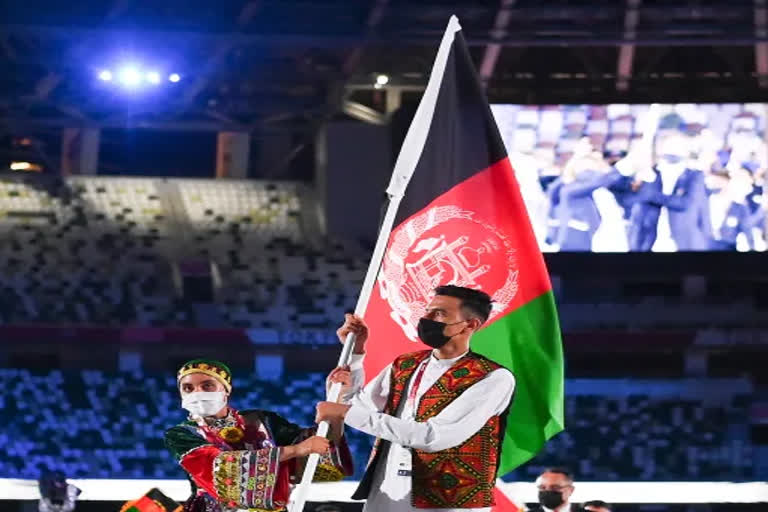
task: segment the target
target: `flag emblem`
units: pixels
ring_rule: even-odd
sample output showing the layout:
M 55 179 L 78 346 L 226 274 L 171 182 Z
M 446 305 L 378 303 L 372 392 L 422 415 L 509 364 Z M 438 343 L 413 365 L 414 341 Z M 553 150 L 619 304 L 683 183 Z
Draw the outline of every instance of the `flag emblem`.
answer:
M 475 212 L 452 205 L 429 208 L 400 225 L 393 232 L 391 248 L 385 256 L 379 278 L 379 291 L 391 308 L 391 318 L 396 322 L 411 341 L 417 341 L 417 324 L 434 294 L 433 290 L 437 285 L 448 284 L 481 289 L 492 296 L 494 303 L 491 319 L 505 310 L 517 293 L 519 271 L 517 267 L 514 248 L 507 235 L 501 230 L 478 216 Z

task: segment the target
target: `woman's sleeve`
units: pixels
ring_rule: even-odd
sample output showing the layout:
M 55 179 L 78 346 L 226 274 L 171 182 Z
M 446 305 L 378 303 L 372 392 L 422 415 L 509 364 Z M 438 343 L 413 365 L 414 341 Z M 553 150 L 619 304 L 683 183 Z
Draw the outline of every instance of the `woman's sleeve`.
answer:
M 351 476 L 354 472 L 353 459 L 344 435 L 340 439 L 331 443 L 329 453 L 321 455 L 313 481 L 340 481 L 346 476 Z M 275 414 L 270 414 L 269 425 L 278 445 L 295 445 L 316 434 L 316 427 L 302 428 Z M 294 459 L 292 481 L 300 481 L 306 461 L 306 457 Z

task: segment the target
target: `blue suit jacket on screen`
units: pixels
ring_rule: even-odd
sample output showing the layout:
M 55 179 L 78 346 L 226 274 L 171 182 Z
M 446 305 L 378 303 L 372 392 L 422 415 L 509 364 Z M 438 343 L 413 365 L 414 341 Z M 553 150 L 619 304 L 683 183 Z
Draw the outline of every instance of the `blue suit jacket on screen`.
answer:
M 668 209 L 671 235 L 679 251 L 695 251 L 706 250 L 710 247 L 712 233 L 708 201 L 703 172 L 695 170 L 687 169 L 678 177 L 672 195 L 664 195 L 660 173 L 654 168 L 655 180 L 642 185 L 638 192 L 638 199 L 632 207 L 630 218 L 629 241 L 631 251 L 650 251 L 657 237 L 657 228 L 662 206 Z

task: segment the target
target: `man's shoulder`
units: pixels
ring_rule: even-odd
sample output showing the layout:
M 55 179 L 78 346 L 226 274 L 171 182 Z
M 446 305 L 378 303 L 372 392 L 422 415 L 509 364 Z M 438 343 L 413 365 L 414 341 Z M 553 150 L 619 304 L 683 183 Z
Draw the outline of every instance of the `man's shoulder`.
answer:
M 467 355 L 469 356 L 469 360 L 478 365 L 489 373 L 496 370 L 502 369 L 506 369 L 504 366 L 490 358 L 481 354 L 475 352 L 471 352 Z
M 426 349 L 402 354 L 396 357 L 392 364 L 393 369 L 407 369 L 414 365 L 417 362 L 429 356 L 431 349 Z

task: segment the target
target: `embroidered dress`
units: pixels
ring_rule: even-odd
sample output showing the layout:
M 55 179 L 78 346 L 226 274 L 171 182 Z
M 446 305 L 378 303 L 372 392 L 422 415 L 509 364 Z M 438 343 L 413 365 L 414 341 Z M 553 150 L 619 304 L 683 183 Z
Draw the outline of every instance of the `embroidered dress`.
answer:
M 193 493 L 184 506 L 185 512 L 227 512 L 237 510 L 254 510 L 277 511 L 284 510 L 288 501 L 291 484 L 300 480 L 304 463 L 303 458 L 279 462 L 281 447 L 296 444 L 314 434 L 314 428 L 303 429 L 274 413 L 259 410 L 237 411 L 231 408 L 227 417 L 207 424 L 198 424 L 191 420 L 169 429 L 165 434 L 165 444 L 188 475 Z M 337 481 L 353 473 L 352 457 L 343 437 L 338 443 L 332 443 L 330 452 L 321 457 L 314 481 Z

